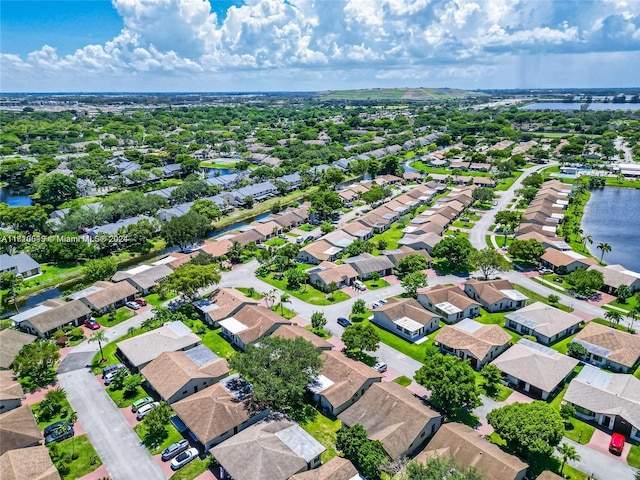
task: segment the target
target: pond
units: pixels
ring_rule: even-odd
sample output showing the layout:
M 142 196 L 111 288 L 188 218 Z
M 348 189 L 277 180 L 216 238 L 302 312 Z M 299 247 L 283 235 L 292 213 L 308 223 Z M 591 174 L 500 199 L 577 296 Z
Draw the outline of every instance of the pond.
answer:
M 14 190 L 8 187 L 0 188 L 0 203 L 6 203 L 10 206 L 14 207 L 19 206 L 31 206 L 33 203 L 32 199 L 27 195 L 25 191 L 20 191 Z

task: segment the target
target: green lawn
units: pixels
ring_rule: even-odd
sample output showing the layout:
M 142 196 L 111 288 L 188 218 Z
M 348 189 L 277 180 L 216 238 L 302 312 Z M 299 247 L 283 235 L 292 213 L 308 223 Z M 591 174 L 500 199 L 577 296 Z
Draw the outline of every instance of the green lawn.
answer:
M 390 285 L 387 281 L 383 279 L 380 279 L 376 281 L 372 280 L 366 280 L 364 283 L 369 290 L 373 290 L 389 286 Z
M 101 373 L 103 367 L 111 364 L 120 363 L 120 360 L 115 355 L 117 347 L 117 343 L 109 343 L 105 344 L 103 341 L 102 346 L 102 350 L 105 360 L 104 362 L 101 362 L 101 356 L 100 351 L 97 352 L 92 361 L 92 372 L 95 374 Z M 147 330 L 140 328 L 128 333 L 118 339 L 118 342 L 141 334 L 146 332 Z
M 405 376 L 399 376 L 393 380 L 394 382 L 399 384 L 405 387 L 409 386 L 412 382 L 413 381 L 409 378 Z
M 333 301 L 329 299 L 327 294 L 324 293 L 310 285 L 305 285 L 298 289 L 292 289 L 288 288 L 286 279 L 284 278 L 280 280 L 273 278 L 273 273 L 271 273 L 265 277 L 258 277 L 263 281 L 301 300 L 314 305 L 330 305 L 344 301 L 350 298 L 347 294 L 341 291 L 334 292 L 333 297 Z
M 33 413 L 35 418 L 38 423 L 38 427 L 41 431 L 46 427 L 52 424 L 65 419 L 68 418 L 66 414 L 73 411 L 67 399 L 65 399 L 61 404 L 61 413 L 52 418 L 45 421 L 38 418 L 38 411 L 40 402 L 31 405 L 30 408 Z
M 69 468 L 69 472 L 61 475 L 63 480 L 71 480 L 80 478 L 92 472 L 103 464 L 89 440 L 87 435 L 79 435 L 63 441 L 57 444 L 57 448 L 60 455 L 71 459 L 73 454 L 79 455 L 76 459 L 71 461 L 65 465 Z
M 160 453 L 170 445 L 182 439 L 183 437 L 176 429 L 170 421 L 165 426 L 164 434 L 160 437 L 150 437 L 146 436 L 146 429 L 143 422 L 139 422 L 134 428 L 134 430 L 142 441 L 147 449 L 154 455 Z
M 317 228 L 317 227 L 313 225 L 306 223 L 308 224 L 304 224 L 297 227 L 297 229 L 308 232 L 312 231 Z
M 236 289 L 245 295 L 255 300 L 260 300 L 263 296 L 258 292 L 253 289 L 242 287 L 236 287 Z
M 109 387 L 106 388 L 106 392 L 118 408 L 128 407 L 132 405 L 134 401 L 150 395 L 140 386 L 138 386 L 135 395 L 131 395 L 125 397 L 123 389 L 117 390 L 113 390 Z
M 291 319 L 297 315 L 296 312 L 295 312 L 291 310 L 286 307 L 279 305 L 281 304 L 277 304 L 271 307 L 272 312 L 273 311 L 287 319 Z
M 640 469 L 640 446 L 638 445 L 632 445 L 629 453 L 627 459 L 627 463 L 631 466 L 635 468 Z
M 565 429 L 565 436 L 570 439 L 582 444 L 587 444 L 590 440 L 595 430 L 594 427 L 577 418 L 570 418 Z M 550 405 L 559 411 L 561 406 L 562 400 L 568 388 L 568 383 L 553 399 L 550 403 Z M 571 375 L 575 375 L 575 373 Z
M 433 347 L 433 337 L 435 336 L 435 332 L 431 333 L 428 340 L 420 344 L 411 343 L 380 327 L 372 323 L 373 326 L 379 334 L 380 341 L 406 355 L 420 362 L 423 362 L 426 356 L 428 347 Z
M 122 307 L 115 311 L 115 317 L 113 321 L 109 320 L 110 316 L 108 313 L 96 318 L 96 320 L 99 324 L 107 327 L 111 327 L 123 322 L 124 321 L 131 318 L 135 315 L 134 311 L 126 307 Z
M 560 353 L 567 355 L 567 348 L 568 344 L 572 342 L 575 336 L 576 335 L 572 335 L 570 336 L 565 338 L 557 342 L 550 347 Z
M 628 311 L 632 310 L 636 305 L 636 297 L 632 297 L 628 299 L 627 298 L 626 303 L 622 303 L 615 300 L 607 304 L 609 306 L 621 308 Z
M 288 242 L 284 239 L 278 237 L 274 237 L 264 242 L 266 245 L 273 246 L 281 246 Z
M 222 335 L 222 328 L 219 327 L 214 329 L 208 329 L 206 333 L 202 335 L 198 335 L 202 338 L 202 343 L 215 353 L 217 355 L 222 358 L 228 358 L 234 355 L 236 351 L 231 344 L 224 339 Z
M 600 318 L 595 318 L 591 320 L 591 321 L 599 324 L 605 326 L 619 330 L 624 332 L 628 332 L 628 330 L 626 326 L 618 324 L 613 324 L 613 325 L 607 320 Z
M 322 463 L 325 463 L 329 460 L 337 455 L 337 451 L 335 446 L 336 440 L 336 434 L 341 426 L 341 421 L 337 419 L 333 421 L 316 410 L 313 410 L 312 414 L 306 416 L 306 421 L 300 422 L 302 428 L 327 449 L 321 456 Z M 312 407 L 306 405 L 305 409 L 308 413 Z
M 398 241 L 402 238 L 403 234 L 403 227 L 399 224 L 394 224 L 391 228 L 379 234 L 373 236 L 371 240 L 376 245 L 381 239 L 387 242 L 386 250 L 393 250 L 398 248 Z
M 167 301 L 172 299 L 173 298 L 178 294 L 174 293 L 176 292 L 168 291 L 164 299 L 165 300 L 160 299 L 158 294 L 156 293 L 151 294 L 145 297 L 148 303 L 155 307 L 159 307 L 160 306 Z
M 176 471 L 171 477 L 172 480 L 192 480 L 196 478 L 203 473 L 208 469 L 211 463 L 212 457 L 207 457 L 203 460 L 198 458 L 192 461 L 185 466 Z
M 473 222 L 469 222 L 457 221 L 452 224 L 453 227 L 464 229 L 469 229 L 473 227 Z
M 523 287 L 517 284 L 513 284 L 514 289 L 525 295 L 530 299 L 530 303 L 536 302 L 538 301 L 546 304 L 551 305 L 547 298 Z M 556 304 L 555 307 L 563 311 L 568 312 L 572 312 L 574 308 L 561 304 Z

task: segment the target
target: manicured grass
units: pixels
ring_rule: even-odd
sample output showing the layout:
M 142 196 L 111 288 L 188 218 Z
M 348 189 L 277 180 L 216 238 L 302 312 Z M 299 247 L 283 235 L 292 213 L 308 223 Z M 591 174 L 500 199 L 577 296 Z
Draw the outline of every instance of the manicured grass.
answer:
M 393 380 L 394 382 L 399 384 L 405 387 L 409 386 L 412 382 L 413 381 L 409 378 L 405 376 L 400 376 Z
M 230 343 L 226 341 L 222 335 L 222 328 L 219 327 L 214 329 L 208 329 L 206 333 L 202 335 L 198 335 L 202 338 L 202 344 L 206 346 L 221 358 L 228 358 L 234 355 L 236 350 L 234 348 Z
M 281 306 L 280 304 L 277 304 L 273 306 L 272 305 L 271 310 L 287 319 L 291 319 L 297 315 L 296 312 L 295 312 L 291 310 L 286 307 Z
M 263 243 L 267 244 L 265 245 L 274 246 L 281 246 L 288 242 L 284 239 L 278 237 L 274 237 Z
M 420 362 L 424 362 L 427 352 L 428 347 L 433 346 L 433 337 L 435 336 L 436 332 L 431 333 L 428 340 L 420 344 L 411 343 L 380 327 L 372 323 L 373 326 L 379 334 L 380 341 L 406 355 Z
M 167 301 L 177 296 L 176 292 L 168 291 L 164 299 L 160 299 L 158 294 L 156 293 L 151 294 L 145 297 L 148 303 L 155 307 L 159 307 L 160 306 Z
M 364 283 L 369 290 L 373 290 L 389 286 L 390 285 L 387 281 L 383 279 L 380 279 L 376 281 L 372 280 L 366 280 Z
M 536 302 L 538 301 L 546 304 L 551 305 L 547 298 L 523 287 L 517 284 L 513 284 L 514 289 L 525 295 L 530 299 L 530 303 Z M 555 307 L 563 311 L 568 312 L 572 312 L 574 309 L 568 306 L 561 304 L 556 304 Z
M 314 305 L 330 305 L 344 301 L 350 298 L 347 294 L 341 291 L 337 291 L 333 293 L 333 300 L 329 299 L 327 294 L 316 289 L 312 285 L 307 285 L 295 290 L 288 288 L 286 279 L 284 278 L 280 280 L 274 278 L 272 273 L 265 277 L 258 277 L 263 281 L 270 284 L 275 287 L 292 295 L 301 300 Z
M 142 441 L 147 449 L 154 455 L 160 453 L 170 445 L 182 439 L 183 437 L 176 429 L 171 422 L 166 424 L 164 433 L 160 438 L 156 437 L 150 437 L 146 436 L 146 428 L 143 422 L 139 422 L 134 428 L 134 430 Z
M 303 328 L 311 332 L 321 338 L 326 339 L 330 338 L 333 335 L 324 329 L 315 329 L 310 325 L 307 326 Z
M 249 297 L 256 300 L 260 300 L 262 297 L 262 295 L 254 289 L 247 288 L 243 287 L 236 287 L 236 289 L 248 297 Z
M 398 248 L 398 242 L 403 236 L 403 227 L 399 224 L 394 224 L 391 228 L 379 234 L 373 236 L 371 240 L 376 245 L 381 239 L 387 242 L 386 250 L 393 250 Z
M 306 223 L 308 224 L 304 224 L 297 227 L 297 229 L 308 232 L 312 231 L 318 227 L 313 225 Z
M 302 428 L 327 449 L 320 457 L 323 463 L 338 455 L 335 445 L 337 432 L 341 426 L 341 421 L 337 419 L 333 420 L 323 415 L 315 410 L 313 410 L 312 415 L 309 415 L 306 421 L 300 423 Z M 308 406 L 304 408 L 309 411 L 312 407 Z
M 101 358 L 100 350 L 97 352 L 92 361 L 91 369 L 94 374 L 101 373 L 104 366 L 121 362 L 115 355 L 117 347 L 117 343 L 106 343 L 102 342 L 102 350 L 105 360 L 104 362 L 100 362 Z M 134 330 L 132 333 L 128 333 L 118 339 L 118 342 L 128 339 L 146 332 L 146 329 L 139 328 Z
M 628 465 L 629 465 L 635 468 L 640 469 L 640 446 L 638 445 L 632 445 L 630 451 L 628 455 L 627 460 Z
M 111 327 L 116 325 L 134 316 L 136 312 L 126 307 L 122 307 L 115 311 L 115 317 L 113 321 L 109 320 L 110 316 L 108 313 L 99 317 L 95 319 L 99 324 L 107 327 Z
M 572 440 L 581 444 L 587 444 L 590 440 L 592 436 L 595 431 L 595 427 L 592 426 L 583 421 L 576 418 L 570 418 L 567 422 L 565 426 L 565 432 L 564 436 Z
M 564 338 L 564 339 L 557 342 L 550 347 L 560 353 L 567 355 L 567 348 L 568 344 L 572 342 L 575 336 L 576 335 L 571 335 L 571 336 Z
M 79 435 L 57 443 L 60 454 L 72 459 L 72 453 L 79 455 L 76 459 L 71 461 L 67 464 L 69 471 L 67 474 L 61 476 L 63 480 L 71 480 L 80 478 L 92 472 L 103 464 L 89 440 L 87 435 Z
M 503 328 L 505 323 L 505 318 L 506 312 L 490 313 L 485 310 L 481 308 L 480 311 L 480 316 L 474 318 L 473 320 L 477 321 L 484 324 L 495 324 Z
M 464 232 L 459 230 L 452 229 L 448 229 L 444 234 L 446 236 L 452 236 L 456 235 L 461 237 L 464 238 L 468 238 L 469 235 L 468 232 Z
M 290 232 L 286 232 L 286 235 L 294 238 L 295 238 L 302 236 L 296 233 Z
M 176 471 L 171 477 L 172 480 L 192 480 L 196 478 L 207 470 L 211 464 L 211 457 L 207 457 L 203 460 L 198 458 L 192 461 L 185 466 Z
M 48 420 L 44 421 L 40 421 L 38 417 L 38 413 L 40 402 L 31 405 L 30 408 L 33 413 L 35 418 L 38 423 L 38 428 L 41 430 L 50 425 L 59 421 L 66 419 L 67 417 L 64 413 L 70 413 L 73 411 L 67 399 L 60 403 L 62 412 Z
M 123 389 L 117 390 L 111 390 L 111 388 L 107 387 L 106 390 L 107 393 L 112 400 L 118 408 L 128 407 L 132 405 L 134 401 L 150 395 L 140 386 L 138 386 L 135 394 L 125 397 Z
M 614 323 L 613 325 L 607 320 L 600 318 L 595 318 L 591 320 L 591 321 L 599 324 L 605 326 L 619 330 L 624 332 L 628 332 L 628 330 L 626 326 Z

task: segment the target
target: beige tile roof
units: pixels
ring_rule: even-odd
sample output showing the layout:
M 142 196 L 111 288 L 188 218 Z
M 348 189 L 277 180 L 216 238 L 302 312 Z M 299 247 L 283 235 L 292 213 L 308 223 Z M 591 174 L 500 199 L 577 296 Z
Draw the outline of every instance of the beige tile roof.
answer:
M 339 228 L 353 236 L 362 237 L 371 234 L 373 231 L 373 229 L 361 223 L 356 221 L 356 222 L 349 223 Z
M 398 262 L 404 258 L 409 255 L 416 255 L 424 257 L 427 261 L 431 262 L 432 258 L 427 251 L 422 249 L 418 250 L 415 250 L 410 247 L 406 246 L 401 246 L 395 250 L 383 251 L 382 253 L 393 262 L 397 265 Z
M 69 323 L 77 319 L 91 314 L 91 310 L 79 300 L 72 300 L 74 301 L 66 302 L 59 306 L 30 318 L 28 321 L 41 332 L 44 333 Z M 132 289 L 134 293 L 138 291 L 130 284 L 126 283 L 128 289 Z
M 43 446 L 30 447 L 7 451 L 0 458 L 0 477 L 4 480 L 60 480 L 60 476 L 52 461 L 47 448 Z
M 584 264 L 585 268 L 598 262 L 594 259 L 590 258 L 575 258 L 565 253 L 560 251 L 553 248 L 547 248 L 545 252 L 541 257 L 541 260 L 548 262 L 549 264 L 557 267 L 564 266 L 568 266 L 575 262 L 579 263 Z
M 471 285 L 480 298 L 489 305 L 498 302 L 503 299 L 508 299 L 509 297 L 500 290 L 512 290 L 514 289 L 511 283 L 507 280 L 497 280 L 480 282 L 476 280 L 470 280 L 466 282 L 464 286 Z
M 251 400 L 237 401 L 221 384 L 217 383 L 173 404 L 172 407 L 178 416 L 202 443 L 207 443 L 243 423 L 259 412 L 250 412 Z
M 251 224 L 251 227 L 266 237 L 272 236 L 275 228 L 277 232 L 278 231 L 282 231 L 282 227 L 274 221 L 268 221 L 270 222 L 263 223 L 255 222 Z
M 385 316 L 392 322 L 403 317 L 409 318 L 419 323 L 424 326 L 430 323 L 435 318 L 440 318 L 440 317 L 422 307 L 422 305 L 412 298 L 404 298 L 402 299 L 393 297 L 384 305 L 375 310 L 376 315 L 380 314 Z
M 266 335 L 268 331 L 278 324 L 289 324 L 293 323 L 268 308 L 255 305 L 246 305 L 232 315 L 235 319 L 248 328 L 242 331 L 237 334 L 245 345 L 252 343 Z
M 0 443 L 0 455 L 8 451 L 36 445 L 42 440 L 42 435 L 28 404 L 22 406 L 0 415 L 0 437 L 2 440 Z
M 215 322 L 225 319 L 235 310 L 244 304 L 250 304 L 257 305 L 257 301 L 248 297 L 241 292 L 235 289 L 222 287 L 215 290 L 209 297 L 209 301 L 215 304 L 218 308 L 207 312 L 207 313 L 214 323 Z
M 233 242 L 237 242 L 241 244 L 240 245 L 244 247 L 252 242 L 259 242 L 264 240 L 265 236 L 261 235 L 257 230 L 251 229 L 237 235 L 229 239 Z
M 37 337 L 26 333 L 11 329 L 5 329 L 0 331 L 0 369 L 9 369 L 19 352 L 24 346 L 38 339 Z
M 560 476 L 550 471 L 547 470 L 543 472 L 537 477 L 537 480 L 563 480 L 563 477 Z
M 216 258 L 227 254 L 233 244 L 232 240 L 224 239 L 223 240 L 213 241 L 204 241 L 205 244 L 200 250 Z
M 175 352 L 165 352 L 160 355 L 141 370 L 142 374 L 150 385 L 161 395 L 163 399 L 168 399 L 181 390 L 190 381 L 196 379 L 220 379 L 228 375 L 230 371 L 226 359 L 219 358 L 210 363 L 199 367 L 188 356 L 185 352 L 181 351 Z
M 127 282 L 120 282 L 114 284 L 110 283 L 102 290 L 95 292 L 84 297 L 95 309 L 99 310 L 133 295 L 137 294 L 137 290 L 134 286 Z
M 541 302 L 534 302 L 534 303 L 518 310 L 505 315 L 507 319 L 511 319 L 516 322 L 522 324 L 543 335 L 550 338 L 572 327 L 580 324 L 584 320 L 580 317 L 545 304 Z
M 307 252 L 311 256 L 321 261 L 328 260 L 332 255 L 324 252 L 335 247 L 323 240 L 319 240 L 308 245 L 300 249 L 301 252 Z
M 339 457 L 333 457 L 332 459 L 318 468 L 305 472 L 299 473 L 289 477 L 289 480 L 353 480 L 358 474 L 357 470 L 349 460 Z
M 602 272 L 603 274 L 604 285 L 611 286 L 609 287 L 617 288 L 622 285 L 630 286 L 635 284 L 635 286 L 640 285 L 640 280 L 637 276 L 627 273 L 623 270 L 619 270 L 615 268 L 617 266 L 607 266 L 603 267 L 599 265 L 593 265 L 587 269 L 590 270 L 596 270 Z
M 640 357 L 640 337 L 635 335 L 593 322 L 589 322 L 584 329 L 575 336 L 574 340 L 579 341 L 584 344 L 589 344 L 597 346 L 607 350 L 610 352 L 605 358 L 616 363 L 630 368 L 637 362 Z M 588 345 L 585 346 L 589 349 Z
M 285 338 L 292 340 L 298 337 L 301 337 L 313 344 L 317 349 L 330 350 L 334 347 L 329 342 L 310 331 L 297 325 L 280 325 L 271 336 Z
M 471 299 L 457 286 L 450 286 L 439 285 L 432 287 L 426 287 L 418 290 L 417 293 L 422 294 L 428 297 L 432 304 L 436 305 L 444 302 L 448 302 L 461 310 L 464 310 L 473 305 L 481 306 L 478 303 Z
M 7 400 L 24 399 L 25 397 L 24 392 L 13 371 L 9 370 L 0 370 L 0 400 Z
M 423 462 L 435 455 L 447 457 L 452 456 L 457 464 L 466 468 L 475 467 L 483 478 L 495 480 L 515 480 L 520 472 L 527 469 L 528 465 L 516 457 L 507 453 L 497 446 L 486 440 L 475 430 L 465 425 L 458 423 L 447 423 L 442 426 L 421 453 L 416 456 L 415 461 Z
M 352 398 L 369 380 L 376 379 L 380 380 L 383 376 L 363 363 L 353 360 L 347 357 L 341 352 L 332 350 L 333 351 L 325 351 L 320 355 L 324 363 L 319 373 L 333 382 L 331 386 L 320 392 L 335 408 L 339 407 Z
M 338 415 L 339 419 L 349 427 L 360 423 L 366 431 L 369 439 L 381 441 L 382 445 L 389 456 L 395 459 L 408 450 L 410 446 L 418 437 L 420 433 L 431 420 L 441 417 L 441 415 L 426 406 L 407 389 L 394 382 L 374 383 L 357 402 Z
M 513 338 L 498 325 L 483 325 L 474 332 L 470 332 L 463 330 L 456 325 L 446 325 L 436 334 L 435 341 L 456 350 L 466 350 L 479 360 L 483 360 L 493 347 L 507 345 Z

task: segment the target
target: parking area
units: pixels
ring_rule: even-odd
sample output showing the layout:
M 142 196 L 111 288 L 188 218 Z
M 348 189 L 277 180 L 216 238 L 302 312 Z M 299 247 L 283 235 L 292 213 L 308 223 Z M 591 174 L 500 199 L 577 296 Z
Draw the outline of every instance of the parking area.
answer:
M 586 446 L 592 449 L 604 454 L 611 458 L 622 462 L 626 464 L 631 447 L 631 443 L 626 442 L 621 455 L 615 455 L 609 451 L 609 446 L 611 439 L 611 434 L 597 428 Z

